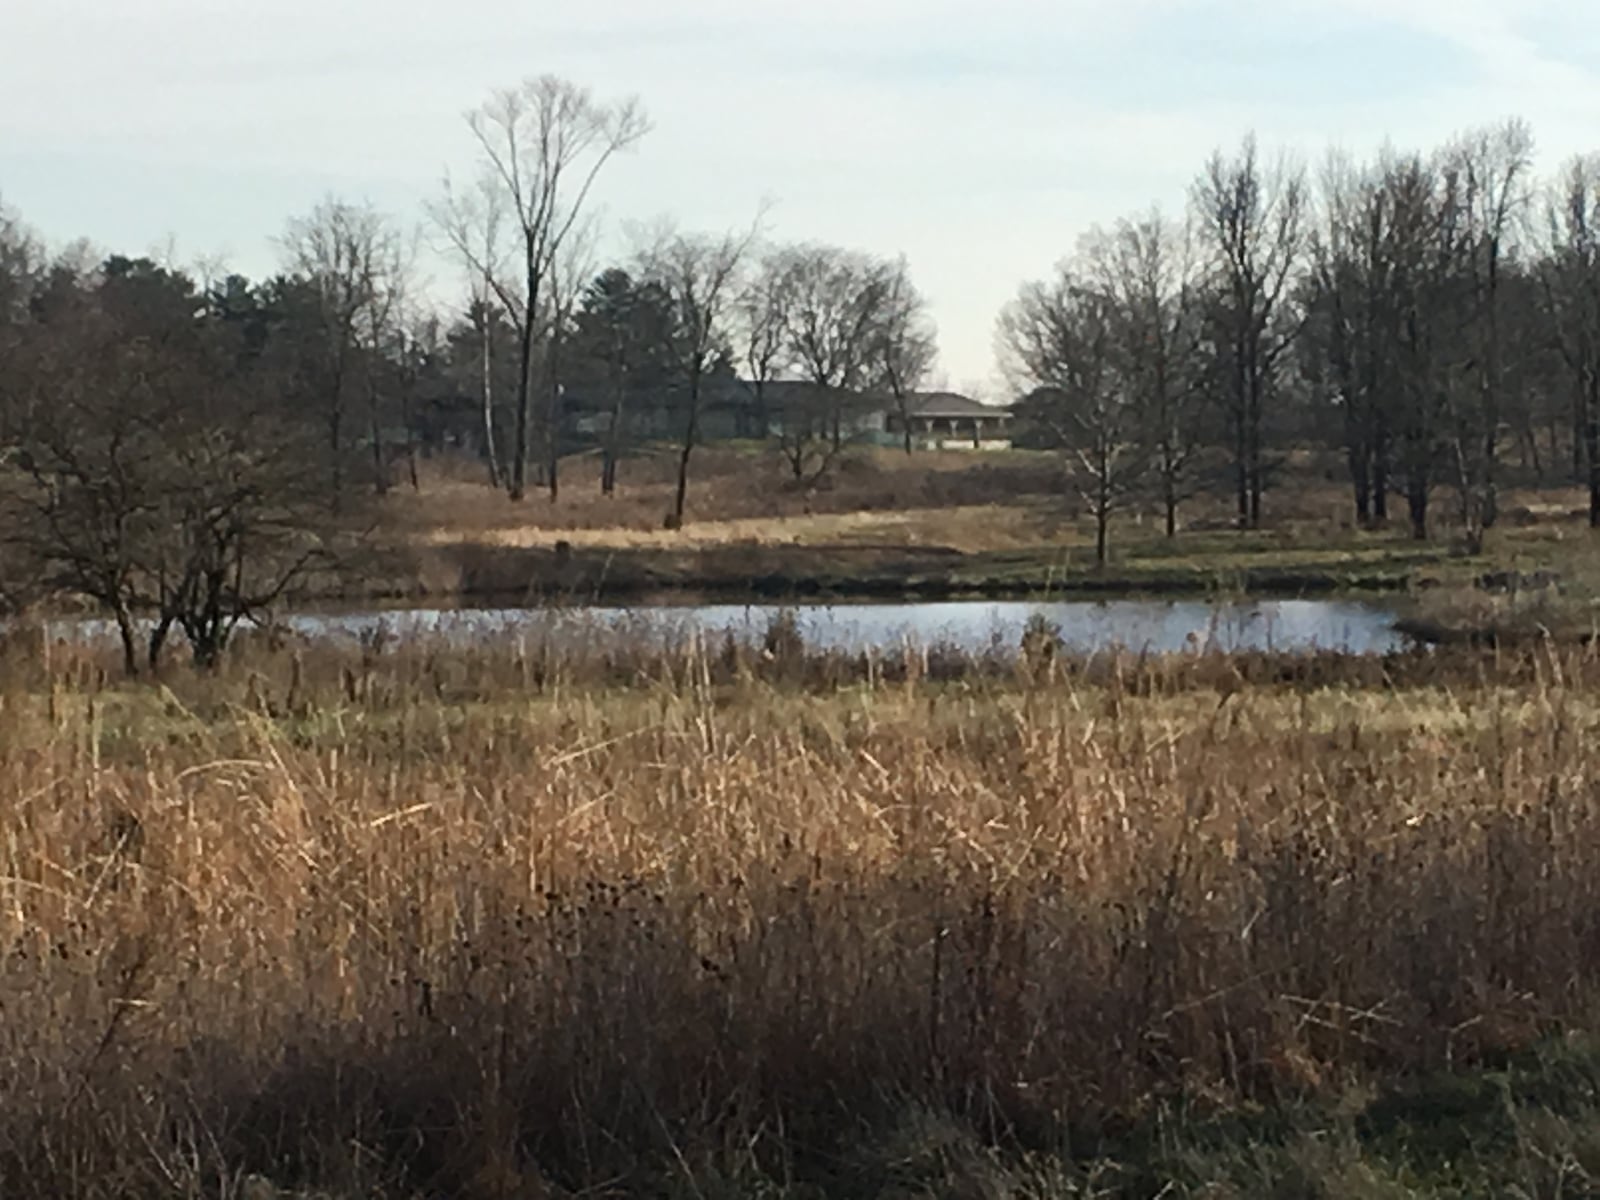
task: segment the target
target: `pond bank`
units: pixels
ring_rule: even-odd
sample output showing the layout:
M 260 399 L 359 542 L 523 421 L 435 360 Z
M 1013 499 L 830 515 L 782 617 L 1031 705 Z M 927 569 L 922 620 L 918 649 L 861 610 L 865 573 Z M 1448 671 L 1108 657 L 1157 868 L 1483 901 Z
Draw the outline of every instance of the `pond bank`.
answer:
M 345 576 L 333 589 L 319 588 L 305 600 L 345 601 L 449 598 L 467 603 L 528 603 L 554 601 L 610 604 L 679 597 L 724 602 L 806 600 L 991 600 L 1152 595 L 1330 596 L 1345 593 L 1392 595 L 1410 589 L 1419 567 L 1435 561 L 1433 556 L 1354 561 L 1336 556 L 1282 555 L 1288 562 L 1241 563 L 1207 558 L 1135 561 L 1097 568 L 1053 547 L 966 553 L 939 547 L 831 545 L 798 546 L 736 545 L 659 549 L 517 548 L 469 544 L 432 548 L 409 564 Z

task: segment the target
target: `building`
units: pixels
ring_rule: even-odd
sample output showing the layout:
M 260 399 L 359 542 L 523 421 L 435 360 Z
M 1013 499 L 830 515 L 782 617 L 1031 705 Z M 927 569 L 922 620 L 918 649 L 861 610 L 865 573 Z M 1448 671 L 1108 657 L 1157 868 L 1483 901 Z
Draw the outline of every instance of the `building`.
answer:
M 908 424 L 913 447 L 932 450 L 1006 450 L 1012 447 L 1011 428 L 1014 416 L 1010 409 L 987 405 L 953 392 L 914 393 L 906 399 L 903 414 L 900 406 L 891 407 L 885 414 L 882 440 L 894 444 L 903 444 Z
M 906 442 L 900 405 L 881 396 L 851 391 L 834 391 L 804 380 L 774 380 L 758 385 L 746 380 L 720 375 L 704 380 L 696 423 L 701 443 L 774 440 L 799 430 L 806 437 L 831 436 L 836 428 L 847 442 L 900 448 Z M 1012 448 L 1012 410 L 990 406 L 952 392 L 912 393 L 904 407 L 911 426 L 913 448 L 928 450 L 1002 450 Z M 681 389 L 644 390 L 626 398 L 623 443 L 675 442 L 683 436 L 687 416 Z M 603 397 L 575 389 L 566 392 L 564 437 L 580 446 L 605 437 L 612 418 Z

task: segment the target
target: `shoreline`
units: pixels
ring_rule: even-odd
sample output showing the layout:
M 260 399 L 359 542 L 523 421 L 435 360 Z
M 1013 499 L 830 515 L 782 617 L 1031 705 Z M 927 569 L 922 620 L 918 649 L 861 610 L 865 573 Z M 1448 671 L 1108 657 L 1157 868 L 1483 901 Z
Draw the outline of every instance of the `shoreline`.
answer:
M 1272 566 L 1117 564 L 1102 568 L 1073 565 L 1051 546 L 968 554 L 940 549 L 833 546 L 733 546 L 684 551 L 666 549 L 610 551 L 488 547 L 464 543 L 437 550 L 403 568 L 391 562 L 384 570 L 302 591 L 297 602 L 346 603 L 439 600 L 465 605 L 496 603 L 581 603 L 849 601 L 914 602 L 960 600 L 1035 600 L 1076 598 L 1227 595 L 1284 598 L 1346 594 L 1397 595 L 1413 589 L 1419 562 L 1344 563 L 1331 561 Z M 373 586 L 373 578 L 407 579 L 399 586 Z
M 1158 561 L 1114 564 L 1101 568 L 1070 563 L 1058 548 L 1045 546 L 969 553 L 925 547 L 734 545 L 693 549 L 575 550 L 501 547 L 462 543 L 420 551 L 413 547 L 373 546 L 338 572 L 314 575 L 285 596 L 280 611 L 387 609 L 410 606 L 446 609 L 657 606 L 991 602 L 1062 602 L 1119 599 L 1189 599 L 1404 598 L 1426 582 L 1420 574 L 1437 560 L 1396 557 L 1357 563 L 1328 559 L 1280 565 L 1208 565 L 1203 557 L 1169 565 Z M 31 610 L 46 619 L 93 619 L 101 614 L 93 605 L 57 602 Z

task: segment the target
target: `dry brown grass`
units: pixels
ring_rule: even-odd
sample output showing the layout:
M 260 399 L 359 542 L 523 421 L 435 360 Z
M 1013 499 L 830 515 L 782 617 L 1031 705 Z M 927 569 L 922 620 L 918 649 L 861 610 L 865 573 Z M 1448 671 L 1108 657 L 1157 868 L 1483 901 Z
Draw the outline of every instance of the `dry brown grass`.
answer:
M 465 543 L 502 548 L 549 547 L 562 540 L 578 548 L 689 549 L 730 545 L 940 547 L 966 553 L 1055 545 L 1082 548 L 1093 544 L 1094 530 L 1057 455 L 1036 452 L 915 454 L 883 449 L 854 449 L 820 490 L 805 491 L 786 479 L 778 456 L 757 448 L 706 448 L 696 456 L 688 520 L 681 530 L 662 529 L 674 486 L 672 455 L 648 452 L 628 461 L 617 495 L 601 496 L 593 462 L 581 457 L 567 461 L 558 503 L 538 492 L 518 504 L 486 486 L 477 467 L 450 459 L 426 464 L 420 491 L 396 490 L 386 508 L 387 529 L 417 547 L 441 547 Z M 1269 502 L 1266 527 L 1244 541 L 1268 540 L 1277 548 L 1319 551 L 1357 536 L 1338 471 L 1309 459 L 1295 462 Z M 1200 544 L 1208 554 L 1234 514 L 1225 478 L 1210 492 L 1186 501 L 1180 513 L 1184 535 L 1170 545 L 1163 536 L 1160 508 L 1148 497 L 1115 516 L 1112 540 L 1113 554 L 1181 556 Z M 1570 492 L 1507 491 L 1507 510 L 1538 522 L 1537 537 L 1550 537 L 1574 499 Z M 1365 539 L 1375 545 L 1412 549 L 1398 516 L 1390 532 Z M 1441 508 L 1440 537 L 1449 540 L 1448 513 Z
M 1600 724 L 1600 658 L 1581 653 L 1459 657 L 1034 662 L 1034 671 L 952 659 L 812 660 L 778 638 L 772 655 L 693 645 L 653 649 L 622 644 L 244 648 L 217 678 L 176 673 L 161 687 L 110 686 L 95 652 L 51 647 L 14 635 L 0 676 L 0 1192 L 50 1196 L 241 1195 L 246 1174 L 353 1195 L 504 1197 L 664 1192 L 746 1164 L 775 1179 L 826 1166 L 859 1130 L 913 1107 L 958 1115 L 987 1137 L 1038 1146 L 1098 1137 L 1167 1097 L 1216 1107 L 1312 1093 L 1357 1079 L 1489 1060 L 1591 1020 L 1600 990 L 1600 769 L 1589 750 Z
M 786 477 L 782 459 L 771 450 L 706 448 L 696 454 L 686 529 L 670 536 L 662 529 L 675 484 L 673 455 L 663 453 L 643 454 L 625 462 L 616 495 L 606 498 L 599 491 L 596 462 L 579 457 L 564 463 L 560 498 L 554 505 L 540 492 L 517 505 L 490 489 L 472 468 L 446 460 L 434 464 L 423 475 L 421 492 L 396 491 L 389 515 L 395 528 L 409 532 L 424 545 L 469 539 L 502 545 L 546 545 L 561 537 L 577 544 L 617 545 L 722 543 L 731 540 L 818 541 L 883 520 L 890 540 L 898 540 L 895 528 L 911 526 L 911 538 L 934 528 L 945 510 L 976 510 L 1009 525 L 1012 505 L 1026 513 L 1060 490 L 1060 469 L 1053 457 L 1019 452 L 998 455 L 920 454 L 908 459 L 902 452 L 854 450 L 819 487 L 805 490 Z

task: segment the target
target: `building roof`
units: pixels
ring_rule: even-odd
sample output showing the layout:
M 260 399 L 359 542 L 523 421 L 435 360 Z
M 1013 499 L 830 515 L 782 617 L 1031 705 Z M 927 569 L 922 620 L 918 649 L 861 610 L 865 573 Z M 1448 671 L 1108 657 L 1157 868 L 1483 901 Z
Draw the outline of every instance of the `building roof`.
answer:
M 986 418 L 1003 418 L 1011 415 L 1011 409 L 988 405 L 956 393 L 942 392 L 916 393 L 908 397 L 907 414 L 913 418 L 955 419 Z

